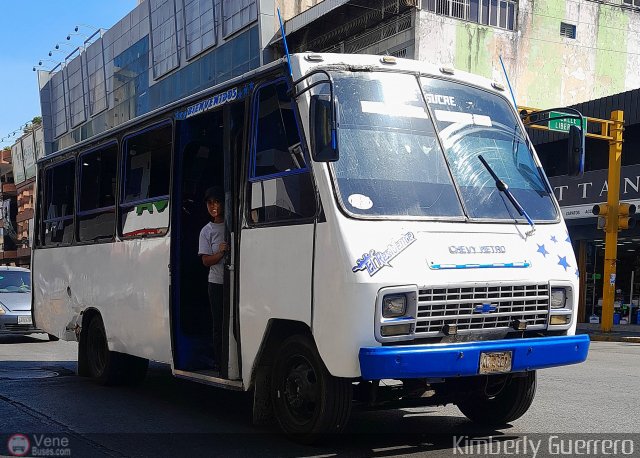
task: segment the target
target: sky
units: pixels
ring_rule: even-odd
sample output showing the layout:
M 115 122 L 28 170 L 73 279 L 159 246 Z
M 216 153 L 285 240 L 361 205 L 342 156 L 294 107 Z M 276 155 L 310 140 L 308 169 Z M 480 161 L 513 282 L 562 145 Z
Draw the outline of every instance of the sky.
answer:
M 89 36 L 99 28 L 108 29 L 136 7 L 137 0 L 29 0 L 0 0 L 0 16 L 2 20 L 0 31 L 0 140 L 41 114 L 36 72 L 32 70 L 42 59 L 43 63 L 42 68 L 50 69 L 67 56 L 76 47 L 83 43 L 84 37 L 72 34 L 70 42 L 65 39 L 79 25 L 78 33 Z M 0 148 L 11 145 L 15 141 L 13 137 L 8 140 L 0 141 Z M 56 44 L 60 44 L 60 48 L 64 53 L 54 51 L 52 57 L 47 54 L 54 49 Z M 49 59 L 55 62 L 43 60 Z M 65 46 L 70 44 L 74 47 Z

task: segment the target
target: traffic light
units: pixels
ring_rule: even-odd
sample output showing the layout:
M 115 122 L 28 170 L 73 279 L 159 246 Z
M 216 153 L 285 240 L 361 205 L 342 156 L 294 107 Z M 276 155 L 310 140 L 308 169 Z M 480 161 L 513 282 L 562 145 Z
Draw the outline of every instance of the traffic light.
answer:
M 534 109 L 521 108 L 519 113 L 522 121 L 526 127 L 532 124 L 538 123 L 540 120 L 540 115 L 536 113 Z
M 607 216 L 609 212 L 608 204 L 597 204 L 593 206 L 592 213 L 598 217 L 597 226 L 598 229 L 606 230 L 607 228 L 608 220 Z
M 635 220 L 632 216 L 636 213 L 636 206 L 633 204 L 624 203 L 620 203 L 618 209 L 618 230 L 622 230 L 631 228 L 635 227 Z
M 608 230 L 616 230 L 618 231 L 628 229 L 635 227 L 635 218 L 632 217 L 636 212 L 636 207 L 634 204 L 624 203 L 620 203 L 618 207 L 617 218 L 617 227 L 609 227 L 616 222 L 611 219 L 609 208 L 607 204 L 598 204 L 594 206 L 592 211 L 594 215 L 598 217 L 597 228 L 607 231 Z

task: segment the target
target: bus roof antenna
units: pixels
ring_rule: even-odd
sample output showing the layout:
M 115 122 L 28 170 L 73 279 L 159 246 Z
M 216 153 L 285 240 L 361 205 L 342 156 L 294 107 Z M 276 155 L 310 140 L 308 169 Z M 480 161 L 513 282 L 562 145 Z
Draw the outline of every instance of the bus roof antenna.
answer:
M 285 52 L 287 59 L 290 75 L 291 76 L 293 76 L 292 68 L 291 65 L 290 56 L 287 43 L 285 31 L 282 20 L 280 12 L 280 11 L 279 7 L 277 10 L 281 33 L 283 41 L 284 47 Z
M 505 77 L 508 87 L 510 91 L 514 106 L 517 110 L 517 104 L 515 96 L 508 76 L 503 60 L 501 55 L 500 54 L 499 58 Z

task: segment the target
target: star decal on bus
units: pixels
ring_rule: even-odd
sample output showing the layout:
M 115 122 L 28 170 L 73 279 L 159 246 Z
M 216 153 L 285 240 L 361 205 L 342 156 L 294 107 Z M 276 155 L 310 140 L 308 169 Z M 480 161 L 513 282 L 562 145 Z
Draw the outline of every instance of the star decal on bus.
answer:
M 560 265 L 564 268 L 565 272 L 571 265 L 567 262 L 566 256 L 561 257 L 561 256 L 558 255 L 559 261 L 558 260 L 558 265 Z
M 546 259 L 546 255 L 550 253 L 546 250 L 544 244 L 537 244 L 538 245 L 538 249 L 537 252 L 541 253 Z

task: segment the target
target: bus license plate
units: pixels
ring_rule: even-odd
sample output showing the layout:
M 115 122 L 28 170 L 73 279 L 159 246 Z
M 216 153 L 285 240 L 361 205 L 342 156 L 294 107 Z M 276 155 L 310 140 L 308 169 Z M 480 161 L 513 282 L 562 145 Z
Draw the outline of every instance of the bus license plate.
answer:
M 18 324 L 32 324 L 32 317 L 30 316 L 18 316 Z
M 481 352 L 480 357 L 480 362 L 479 373 L 482 374 L 503 373 L 510 372 L 512 367 L 512 351 L 505 351 L 503 352 Z

